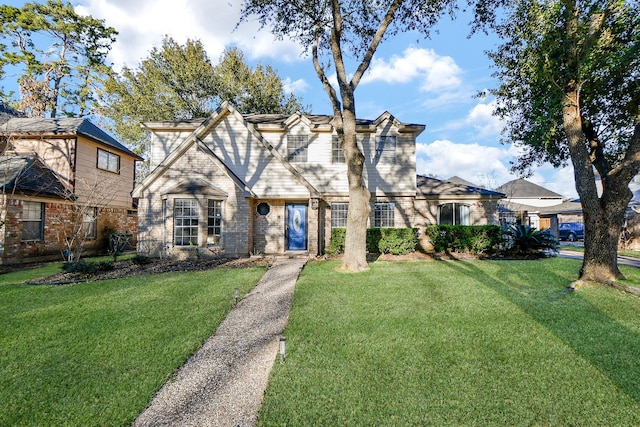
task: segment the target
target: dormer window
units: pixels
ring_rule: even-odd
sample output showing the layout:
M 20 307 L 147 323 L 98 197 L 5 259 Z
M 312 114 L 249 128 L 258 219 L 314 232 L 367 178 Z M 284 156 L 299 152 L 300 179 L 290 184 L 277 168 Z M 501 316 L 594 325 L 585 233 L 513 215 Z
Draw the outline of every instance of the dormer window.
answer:
M 119 173 L 120 169 L 120 156 L 98 148 L 97 161 L 97 168 L 100 169 L 115 173 Z
M 308 137 L 305 135 L 288 135 L 287 138 L 287 161 L 294 163 L 302 163 L 307 162 L 308 150 L 307 151 L 308 143 Z

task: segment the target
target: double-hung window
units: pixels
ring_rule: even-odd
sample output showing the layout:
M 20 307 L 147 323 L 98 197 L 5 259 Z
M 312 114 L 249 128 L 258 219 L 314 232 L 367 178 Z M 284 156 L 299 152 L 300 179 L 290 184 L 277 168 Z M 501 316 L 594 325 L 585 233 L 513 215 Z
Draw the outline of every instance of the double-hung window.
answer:
M 98 148 L 97 163 L 98 170 L 100 169 L 115 173 L 119 173 L 120 169 L 120 156 Z
M 375 203 L 374 208 L 374 228 L 393 228 L 395 225 L 394 217 L 395 215 L 395 203 L 391 202 L 387 202 L 383 203 Z
M 35 202 L 25 201 L 23 204 L 22 229 L 22 241 L 37 240 L 44 240 L 44 204 L 40 202 Z
M 308 137 L 305 135 L 287 135 L 287 160 L 290 162 L 295 162 L 300 163 L 307 162 L 308 152 Z
M 331 228 L 342 228 L 346 227 L 347 221 L 349 203 L 331 203 Z
M 198 203 L 196 199 L 174 199 L 174 244 L 177 246 L 183 246 L 198 245 L 198 222 L 199 214 Z
M 439 206 L 438 211 L 438 224 L 443 225 L 471 225 L 471 210 L 469 205 L 456 203 L 447 203 Z
M 207 243 L 210 244 L 219 245 L 221 236 L 222 228 L 222 200 L 212 200 L 208 200 L 207 221 Z
M 332 140 L 332 163 L 344 163 L 346 162 L 343 150 L 338 137 L 334 136 Z
M 97 239 L 97 208 L 93 207 L 89 207 L 84 209 L 83 214 L 83 219 L 82 226 L 83 232 L 85 239 Z

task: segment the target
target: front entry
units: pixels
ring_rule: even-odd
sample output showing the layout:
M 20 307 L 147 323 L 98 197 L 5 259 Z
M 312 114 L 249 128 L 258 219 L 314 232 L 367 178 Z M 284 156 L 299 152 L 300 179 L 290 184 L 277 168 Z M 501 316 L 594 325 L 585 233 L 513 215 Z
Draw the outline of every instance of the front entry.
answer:
M 287 219 L 286 228 L 286 232 L 287 250 L 295 251 L 306 250 L 307 248 L 307 205 L 299 203 L 287 203 L 286 206 Z

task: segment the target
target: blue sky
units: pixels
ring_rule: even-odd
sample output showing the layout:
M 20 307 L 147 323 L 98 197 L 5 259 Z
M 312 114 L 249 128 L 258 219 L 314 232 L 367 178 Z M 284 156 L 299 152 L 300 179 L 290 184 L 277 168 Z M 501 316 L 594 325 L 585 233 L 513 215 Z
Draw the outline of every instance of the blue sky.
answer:
M 499 143 L 502 123 L 491 115 L 493 99 L 480 99 L 475 96 L 479 91 L 498 86 L 492 76 L 491 62 L 484 52 L 497 46 L 497 41 L 494 37 L 477 34 L 469 38 L 468 16 L 461 16 L 455 22 L 445 15 L 430 39 L 425 40 L 419 34 L 406 33 L 385 42 L 378 49 L 368 74 L 356 90 L 356 105 L 358 117 L 375 118 L 387 110 L 401 121 L 424 124 L 427 129 L 418 137 L 417 154 L 417 172 L 431 174 L 443 179 L 456 175 L 480 185 L 495 187 L 517 177 L 509 172 L 516 148 Z M 274 67 L 287 86 L 318 114 L 332 114 L 328 98 L 319 82 L 310 59 L 303 55 L 300 47 L 288 40 L 276 41 L 266 29 L 259 32 L 257 23 L 247 23 L 234 30 L 238 20 L 241 0 L 71 0 L 77 12 L 103 19 L 120 33 L 109 58 L 117 70 L 124 64 L 134 68 L 167 33 L 182 44 L 189 38 L 202 41 L 214 63 L 225 48 L 235 46 L 242 50 L 248 63 L 254 65 L 259 62 Z M 575 197 L 572 170 L 542 166 L 528 179 L 566 197 Z M 11 0 L 6 3 L 21 6 L 25 1 Z

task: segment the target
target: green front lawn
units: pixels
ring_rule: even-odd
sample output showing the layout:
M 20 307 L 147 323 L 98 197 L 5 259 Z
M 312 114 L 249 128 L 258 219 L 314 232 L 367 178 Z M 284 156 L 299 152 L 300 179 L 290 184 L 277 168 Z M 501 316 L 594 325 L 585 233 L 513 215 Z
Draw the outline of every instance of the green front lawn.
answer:
M 274 366 L 259 419 L 261 425 L 322 426 L 523 425 L 640 426 L 640 298 L 608 288 L 591 285 L 573 293 L 564 290 L 575 277 L 580 261 L 555 258 L 535 261 L 443 261 L 398 263 L 374 262 L 369 272 L 353 275 L 335 272 L 335 262 L 313 262 L 306 265 L 296 288 L 290 320 L 286 330 L 287 362 Z M 640 283 L 639 270 L 621 267 L 632 285 Z
M 0 274 L 0 426 L 69 425 L 129 425 L 146 406 L 156 391 L 172 374 L 215 330 L 232 306 L 234 288 L 239 288 L 242 296 L 250 290 L 264 273 L 264 269 L 233 269 L 221 268 L 209 271 L 161 274 L 60 286 L 26 285 L 24 281 L 59 271 L 60 263 L 36 269 Z

